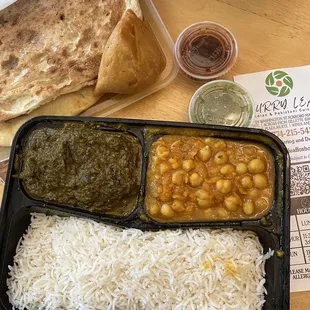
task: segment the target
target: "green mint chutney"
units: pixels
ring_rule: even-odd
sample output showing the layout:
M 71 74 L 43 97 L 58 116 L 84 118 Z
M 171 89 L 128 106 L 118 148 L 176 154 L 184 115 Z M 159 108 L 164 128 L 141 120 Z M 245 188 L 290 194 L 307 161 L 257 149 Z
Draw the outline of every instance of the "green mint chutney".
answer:
M 219 125 L 234 126 L 249 127 L 253 117 L 253 100 L 247 91 L 240 85 L 231 81 L 220 80 L 216 80 L 203 85 L 196 91 L 191 100 L 189 107 L 189 118 L 191 122 L 195 123 Z

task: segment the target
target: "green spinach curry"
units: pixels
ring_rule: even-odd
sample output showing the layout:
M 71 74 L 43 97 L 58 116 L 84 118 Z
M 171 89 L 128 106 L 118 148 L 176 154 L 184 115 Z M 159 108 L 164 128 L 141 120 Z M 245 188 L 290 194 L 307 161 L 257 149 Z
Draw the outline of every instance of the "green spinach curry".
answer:
M 30 134 L 21 157 L 22 168 L 19 175 L 28 194 L 34 198 L 63 205 L 68 205 L 96 212 L 119 215 L 126 215 L 132 211 L 136 202 L 140 184 L 141 150 L 139 139 L 127 133 L 111 132 L 98 129 L 96 124 L 67 123 L 61 128 L 51 128 L 47 127 L 36 129 Z

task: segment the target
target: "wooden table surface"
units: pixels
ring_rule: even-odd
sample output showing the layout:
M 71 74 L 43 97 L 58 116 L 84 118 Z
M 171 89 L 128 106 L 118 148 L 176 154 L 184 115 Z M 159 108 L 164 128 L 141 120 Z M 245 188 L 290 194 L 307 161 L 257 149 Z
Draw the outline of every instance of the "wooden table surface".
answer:
M 288 1 L 284 0 L 174 0 L 153 0 L 155 5 L 173 40 L 175 41 L 179 33 L 187 26 L 198 21 L 209 20 L 223 24 L 233 32 L 237 39 L 239 47 L 239 58 L 233 70 L 224 78 L 231 79 L 233 75 L 273 69 L 305 65 L 310 64 L 309 40 L 310 36 L 310 0 Z M 188 121 L 187 109 L 189 101 L 194 92 L 200 85 L 183 77 L 179 74 L 173 83 L 164 89 L 110 116 L 111 117 L 181 121 Z M 303 310 L 310 309 L 310 292 L 291 293 L 291 310 Z

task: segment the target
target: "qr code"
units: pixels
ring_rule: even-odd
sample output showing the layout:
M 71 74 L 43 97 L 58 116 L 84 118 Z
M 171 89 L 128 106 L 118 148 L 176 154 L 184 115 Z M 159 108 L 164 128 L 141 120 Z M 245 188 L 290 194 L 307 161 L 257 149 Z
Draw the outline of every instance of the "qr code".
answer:
M 291 165 L 291 196 L 298 196 L 309 195 L 310 193 L 310 163 L 305 164 Z

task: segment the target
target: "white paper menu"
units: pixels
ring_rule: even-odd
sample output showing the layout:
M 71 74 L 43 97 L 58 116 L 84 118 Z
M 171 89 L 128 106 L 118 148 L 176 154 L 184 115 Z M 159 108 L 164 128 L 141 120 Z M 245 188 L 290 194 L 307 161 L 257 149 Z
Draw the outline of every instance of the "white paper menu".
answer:
M 249 91 L 253 98 L 255 103 L 254 110 L 254 119 L 251 127 L 262 128 L 267 130 L 278 136 L 285 144 L 289 151 L 291 159 L 291 212 L 290 255 L 291 265 L 290 272 L 291 292 L 303 291 L 310 290 L 310 66 L 305 66 L 301 67 L 288 68 L 241 75 L 234 77 L 235 82 L 239 83 Z

